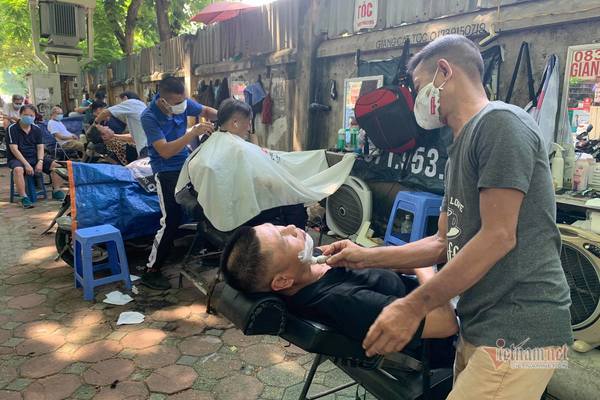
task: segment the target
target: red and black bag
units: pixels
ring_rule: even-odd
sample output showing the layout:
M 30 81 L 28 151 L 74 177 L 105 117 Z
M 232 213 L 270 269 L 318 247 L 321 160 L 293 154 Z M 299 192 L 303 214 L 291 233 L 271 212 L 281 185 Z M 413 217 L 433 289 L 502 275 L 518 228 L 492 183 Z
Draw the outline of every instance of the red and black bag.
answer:
M 366 133 L 376 147 L 385 150 L 400 153 L 407 151 L 415 147 L 418 134 L 420 130 L 414 116 L 414 101 L 410 86 L 410 78 L 407 73 L 406 63 L 409 53 L 409 41 L 406 39 L 395 78 L 392 85 L 382 87 L 362 95 L 357 99 L 354 111 L 358 124 Z

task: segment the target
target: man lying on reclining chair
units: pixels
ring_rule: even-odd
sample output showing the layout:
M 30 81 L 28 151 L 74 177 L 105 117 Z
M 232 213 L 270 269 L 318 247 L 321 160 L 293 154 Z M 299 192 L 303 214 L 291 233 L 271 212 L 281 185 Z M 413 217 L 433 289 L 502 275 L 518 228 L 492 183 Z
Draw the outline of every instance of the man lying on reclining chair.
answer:
M 291 311 L 298 315 L 324 323 L 356 341 L 362 341 L 382 309 L 396 299 L 404 296 L 418 285 L 413 279 L 390 270 L 333 268 L 324 263 L 323 257 L 313 257 L 312 238 L 304 231 L 294 226 L 276 226 L 269 223 L 253 227 L 242 226 L 231 237 L 222 255 L 222 271 L 227 284 L 244 293 L 257 293 L 274 292 L 280 294 Z M 429 312 L 416 336 L 423 338 L 446 338 L 457 333 L 458 327 L 453 307 L 449 304 Z M 415 272 L 421 284 L 435 274 L 432 268 L 422 268 Z

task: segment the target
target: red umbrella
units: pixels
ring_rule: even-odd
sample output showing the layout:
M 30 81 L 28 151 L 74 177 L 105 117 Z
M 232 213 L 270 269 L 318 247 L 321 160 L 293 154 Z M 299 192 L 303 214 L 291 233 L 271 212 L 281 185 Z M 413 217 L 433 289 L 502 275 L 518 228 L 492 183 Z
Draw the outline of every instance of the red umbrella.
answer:
M 239 16 L 243 10 L 246 10 L 258 7 L 257 6 L 238 2 L 231 2 L 221 1 L 223 2 L 218 2 L 208 5 L 192 18 L 191 21 L 207 24 L 212 24 L 212 23 L 225 21 Z

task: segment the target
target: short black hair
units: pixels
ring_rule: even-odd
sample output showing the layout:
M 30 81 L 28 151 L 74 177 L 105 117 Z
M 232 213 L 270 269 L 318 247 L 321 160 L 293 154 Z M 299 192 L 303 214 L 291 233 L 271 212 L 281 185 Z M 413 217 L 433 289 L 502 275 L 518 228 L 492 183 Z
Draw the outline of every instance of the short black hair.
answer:
M 443 58 L 454 64 L 458 65 L 466 72 L 470 74 L 478 74 L 482 80 L 484 72 L 484 65 L 482 57 L 478 47 L 470 40 L 464 36 L 453 34 L 440 37 L 427 45 L 409 60 L 408 71 L 412 74 L 418 65 L 423 64 L 430 71 L 435 70 L 435 64 L 439 58 Z
M 34 112 L 34 114 L 37 114 L 37 110 L 35 106 L 31 104 L 24 104 L 20 107 L 19 111 L 19 115 L 21 115 L 23 114 L 25 110 L 30 110 Z
M 103 143 L 102 135 L 101 134 L 96 124 L 92 124 L 88 129 L 86 132 L 86 140 L 94 144 L 98 144 Z
M 107 104 L 103 102 L 99 101 L 95 101 L 91 104 L 90 109 L 92 113 L 98 109 L 107 107 Z
M 217 123 L 219 127 L 223 125 L 236 114 L 240 114 L 246 117 L 251 118 L 253 114 L 251 106 L 246 103 L 236 99 L 231 98 L 223 101 L 219 107 L 217 115 Z
M 125 97 L 127 97 L 129 99 L 135 99 L 140 100 L 140 97 L 135 92 L 131 91 L 124 91 L 117 96 L 121 99 L 122 99 Z
M 24 97 L 22 95 L 18 94 L 14 94 L 13 93 L 12 98 L 13 103 L 15 100 L 24 100 Z
M 158 85 L 158 90 L 161 95 L 172 94 L 181 95 L 185 93 L 185 89 L 184 85 L 181 80 L 175 77 L 171 76 L 167 76 L 160 81 Z
M 247 293 L 269 292 L 270 290 L 266 277 L 267 269 L 266 267 L 269 256 L 261 248 L 260 242 L 254 228 L 249 226 L 242 226 L 233 233 L 225 247 L 221 257 L 221 270 L 226 282 L 231 286 L 237 290 Z

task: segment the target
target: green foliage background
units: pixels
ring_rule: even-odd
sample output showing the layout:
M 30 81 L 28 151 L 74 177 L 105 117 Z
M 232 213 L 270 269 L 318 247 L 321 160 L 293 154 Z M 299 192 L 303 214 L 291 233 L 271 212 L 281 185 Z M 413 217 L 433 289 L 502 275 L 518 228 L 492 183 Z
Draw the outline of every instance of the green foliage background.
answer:
M 0 0 L 0 53 L 3 62 L 0 71 L 0 93 L 7 95 L 17 92 L 23 93 L 25 89 L 24 73 L 34 70 L 43 70 L 44 66 L 35 59 L 32 43 L 28 0 Z M 111 26 L 106 18 L 103 0 L 96 0 L 96 8 L 94 14 L 94 59 L 89 68 L 108 63 L 123 56 Z M 198 25 L 189 22 L 190 18 L 203 8 L 210 1 L 206 0 L 171 0 L 169 6 L 169 19 L 173 36 L 185 33 L 194 33 Z M 154 0 L 144 0 L 139 12 L 134 38 L 134 51 L 138 52 L 141 48 L 153 46 L 158 43 L 158 34 L 154 4 Z M 124 23 L 127 10 L 131 0 L 118 0 L 117 4 L 120 20 Z M 87 48 L 86 44 L 82 42 L 82 48 Z

